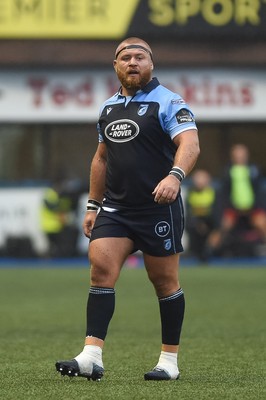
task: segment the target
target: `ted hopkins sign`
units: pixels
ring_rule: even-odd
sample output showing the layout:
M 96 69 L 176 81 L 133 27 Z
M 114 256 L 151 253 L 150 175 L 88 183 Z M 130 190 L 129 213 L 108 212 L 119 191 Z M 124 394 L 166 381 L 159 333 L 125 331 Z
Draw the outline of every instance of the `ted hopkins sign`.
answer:
M 104 101 L 118 90 L 119 84 L 113 72 L 79 70 L 70 72 L 44 71 L 4 72 L 0 72 L 0 121 L 11 122 L 48 122 L 52 121 L 93 122 L 97 120 L 100 106 Z M 198 121 L 211 121 L 266 120 L 265 104 L 266 90 L 266 72 L 262 71 L 228 70 L 166 70 L 159 70 L 156 74 L 162 84 L 181 95 L 191 107 Z

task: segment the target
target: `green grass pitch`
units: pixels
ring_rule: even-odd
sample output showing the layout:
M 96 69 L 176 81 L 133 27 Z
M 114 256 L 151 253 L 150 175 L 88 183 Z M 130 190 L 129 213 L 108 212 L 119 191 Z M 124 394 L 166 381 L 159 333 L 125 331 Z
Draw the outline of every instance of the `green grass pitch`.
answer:
M 158 304 L 152 287 L 143 268 L 123 270 L 116 289 L 116 311 L 110 326 L 104 353 L 105 375 L 101 382 L 94 382 L 81 378 L 62 378 L 55 370 L 54 364 L 57 359 L 68 359 L 78 354 L 82 350 L 85 327 L 85 314 L 89 277 L 89 270 L 85 268 L 0 268 L 0 399 L 32 400 L 109 399 L 163 400 L 176 399 L 180 400 L 265 399 L 266 335 L 266 268 L 194 267 L 181 267 L 181 281 L 186 297 L 186 314 L 183 328 L 179 358 L 181 377 L 179 381 L 161 382 L 144 381 L 143 374 L 156 364 L 160 349 L 160 333 Z

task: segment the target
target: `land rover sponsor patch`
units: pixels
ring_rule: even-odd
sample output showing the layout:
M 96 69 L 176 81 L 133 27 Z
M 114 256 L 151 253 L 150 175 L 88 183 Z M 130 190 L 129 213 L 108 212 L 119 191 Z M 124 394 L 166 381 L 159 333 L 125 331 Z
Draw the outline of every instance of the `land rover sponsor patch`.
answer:
M 196 121 L 195 120 L 193 116 L 190 112 L 190 111 L 184 108 L 180 110 L 179 110 L 177 114 L 176 115 L 177 122 L 180 124 L 185 123 L 192 122 Z
M 120 119 L 122 120 L 118 120 L 114 121 L 107 125 L 104 131 L 105 136 L 110 140 L 114 142 L 120 143 L 129 141 L 135 138 L 139 133 L 139 127 L 134 121 L 127 119 Z

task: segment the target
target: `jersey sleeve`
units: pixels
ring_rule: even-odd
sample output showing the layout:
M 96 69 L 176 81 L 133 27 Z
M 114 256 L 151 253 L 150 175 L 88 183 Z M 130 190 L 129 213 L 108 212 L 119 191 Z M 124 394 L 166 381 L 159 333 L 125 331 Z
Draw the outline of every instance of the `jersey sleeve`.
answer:
M 96 128 L 97 126 L 98 137 L 98 141 L 99 143 L 103 143 L 104 142 L 103 135 L 101 131 L 101 128 L 99 123 L 98 121 Z
M 101 107 L 99 111 L 99 118 L 96 126 L 98 134 L 98 143 L 102 143 L 104 142 L 104 138 L 100 123 L 100 119 L 102 115 L 103 111 L 105 107 L 105 103 L 107 102 L 104 102 Z
M 172 139 L 177 135 L 187 130 L 193 129 L 197 129 L 194 115 L 187 104 L 181 97 L 177 95 L 173 95 L 166 103 L 166 107 L 163 113 L 164 117 L 162 119 L 163 125 L 163 129 L 169 134 Z
M 116 94 L 109 99 L 108 99 L 104 102 L 100 108 L 99 113 L 99 118 L 96 126 L 98 134 L 98 141 L 99 143 L 103 143 L 104 141 L 104 134 L 102 131 L 100 121 L 102 116 L 104 112 L 104 111 L 108 105 L 113 105 L 111 104 L 116 103 L 116 101 L 118 93 L 116 93 Z

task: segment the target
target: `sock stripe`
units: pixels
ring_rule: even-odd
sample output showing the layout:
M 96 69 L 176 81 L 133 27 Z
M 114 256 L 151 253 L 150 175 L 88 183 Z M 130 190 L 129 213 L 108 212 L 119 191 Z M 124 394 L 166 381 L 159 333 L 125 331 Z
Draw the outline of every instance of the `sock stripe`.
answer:
M 159 298 L 159 302 L 170 301 L 175 299 L 179 297 L 185 293 L 183 292 L 182 288 L 179 289 L 171 295 L 170 296 L 164 297 Z
M 94 294 L 114 294 L 115 292 L 116 291 L 112 288 L 93 287 L 90 287 L 89 293 Z

